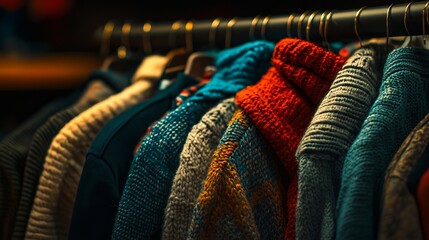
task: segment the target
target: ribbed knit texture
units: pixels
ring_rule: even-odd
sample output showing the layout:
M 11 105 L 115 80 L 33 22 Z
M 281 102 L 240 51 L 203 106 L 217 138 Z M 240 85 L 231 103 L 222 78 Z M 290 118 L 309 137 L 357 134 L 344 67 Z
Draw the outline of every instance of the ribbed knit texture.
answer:
M 0 239 L 10 239 L 15 219 L 15 216 L 21 190 L 22 179 L 21 175 L 25 165 L 25 161 L 30 145 L 33 134 L 37 131 L 38 128 L 54 114 L 70 106 L 78 99 L 82 92 L 81 87 L 70 95 L 63 99 L 58 99 L 45 106 L 30 118 L 17 129 L 7 136 L 0 144 L 0 229 Z
M 134 156 L 134 149 L 139 141 L 141 136 L 152 122 L 159 119 L 163 114 L 176 106 L 175 98 L 186 87 L 197 84 L 199 82 L 185 75 L 178 74 L 176 80 L 164 90 L 157 91 L 156 95 L 147 100 L 128 109 L 108 122 L 97 135 L 88 151 L 77 191 L 69 233 L 69 239 L 110 239 L 112 235 L 115 219 L 119 203 L 128 175 L 131 163 Z
M 272 59 L 273 66 L 257 85 L 245 89 L 237 94 L 236 99 L 238 105 L 243 108 L 263 137 L 267 140 L 274 150 L 278 158 L 282 162 L 288 178 L 286 186 L 287 190 L 287 226 L 285 233 L 285 239 L 295 239 L 295 216 L 298 191 L 298 181 L 297 173 L 298 167 L 295 156 L 295 152 L 299 142 L 312 118 L 314 112 L 327 91 L 338 72 L 344 64 L 344 59 L 311 43 L 296 39 L 282 39 L 276 46 Z
M 281 166 L 274 153 L 247 116 L 242 109 L 238 109 L 235 113 L 213 156 L 207 177 L 204 183 L 204 189 L 199 196 L 197 204 L 194 209 L 193 219 L 189 228 L 188 239 L 283 239 L 283 230 L 286 225 L 286 194 L 281 173 Z
M 224 132 L 236 109 L 235 98 L 230 98 L 223 101 L 204 115 L 199 123 L 193 127 L 187 138 L 186 142 L 180 155 L 180 164 L 174 178 L 173 183 L 165 212 L 165 216 L 162 235 L 162 239 L 186 239 L 187 231 L 192 219 L 193 209 L 197 202 L 197 199 L 202 189 L 213 155 Z
M 427 113 L 429 109 L 429 97 L 427 93 L 429 89 L 429 50 L 408 47 L 394 50 L 389 55 L 384 66 L 382 82 L 380 92 L 367 117 L 358 136 L 350 148 L 345 159 L 342 173 L 341 186 L 337 206 L 337 224 L 336 239 L 372 239 L 376 238 L 380 207 L 380 199 L 385 171 L 398 148 L 410 132 Z
M 298 163 L 298 198 L 296 214 L 296 239 L 335 239 L 335 232 L 336 203 L 341 181 L 341 173 L 344 159 L 348 149 L 357 135 L 371 107 L 377 96 L 379 87 L 381 83 L 381 70 L 385 60 L 385 46 L 375 45 L 357 50 L 352 57 L 348 59 L 346 63 L 338 74 L 311 121 L 297 149 L 296 156 Z
M 428 205 L 429 199 L 429 172 L 427 169 L 426 171 L 423 175 L 418 185 L 417 193 L 416 198 L 417 196 L 418 205 L 419 209 L 420 221 L 423 232 L 424 238 L 425 240 L 429 240 L 429 203 Z
M 377 239 L 423 239 L 423 235 L 419 217 L 419 211 L 416 198 L 409 190 L 407 184 L 407 179 L 416 163 L 421 160 L 426 161 L 429 154 L 429 150 L 427 147 L 429 140 L 429 115 L 427 115 L 412 131 L 396 153 L 389 165 L 384 178 L 384 184 L 382 196 L 380 221 L 378 235 Z
M 15 223 L 13 227 L 13 239 L 24 239 L 28 220 L 36 192 L 39 179 L 43 169 L 43 166 L 47 152 L 53 139 L 64 126 L 68 122 L 78 115 L 80 113 L 100 101 L 113 94 L 113 90 L 98 80 L 94 80 L 89 86 L 79 101 L 71 107 L 60 112 L 51 117 L 44 125 L 40 127 L 34 135 L 31 142 L 25 164 L 25 167 L 22 178 L 22 188 L 17 211 Z
M 152 94 L 154 84 L 148 81 L 138 81 L 118 94 L 110 97 L 104 101 L 95 105 L 79 115 L 62 128 L 58 135 L 55 137 L 48 151 L 31 212 L 26 234 L 26 238 L 33 239 L 63 239 L 67 238 L 75 197 L 87 151 L 98 132 L 108 121 L 126 109 L 147 98 Z
M 234 96 L 236 92 L 248 85 L 255 84 L 267 70 L 270 65 L 269 61 L 274 45 L 264 41 L 255 41 L 241 46 L 220 52 L 215 64 L 217 71 L 210 82 L 165 118 L 158 122 L 149 135 L 144 139 L 136 156 L 132 163 L 129 175 L 120 203 L 115 223 L 113 239 L 147 239 L 159 236 L 161 233 L 164 211 L 166 207 L 172 183 L 180 161 L 180 154 L 188 134 L 193 126 L 199 122 L 204 114 L 220 100 Z

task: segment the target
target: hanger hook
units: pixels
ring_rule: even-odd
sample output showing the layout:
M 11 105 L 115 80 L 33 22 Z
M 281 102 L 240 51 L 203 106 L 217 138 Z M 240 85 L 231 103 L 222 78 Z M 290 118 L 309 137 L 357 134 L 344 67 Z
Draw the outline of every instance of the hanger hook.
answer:
M 307 22 L 306 29 L 306 40 L 309 41 L 310 41 L 310 32 L 311 24 L 314 18 L 319 12 L 318 10 L 317 10 L 313 12 L 310 16 Z
M 250 40 L 253 41 L 255 40 L 255 29 L 260 18 L 260 15 L 257 15 L 257 16 L 253 18 L 250 26 L 249 35 Z
M 216 46 L 216 31 L 219 25 L 220 25 L 221 19 L 219 18 L 217 18 L 212 21 L 209 32 L 209 40 L 211 47 L 215 48 Z
M 323 27 L 324 25 L 324 20 L 329 11 L 324 11 L 321 15 L 319 22 L 319 34 L 322 40 L 324 39 Z
M 354 19 L 354 30 L 357 37 L 358 38 L 360 47 L 362 48 L 362 40 L 359 34 L 358 27 L 358 25 L 359 17 L 363 10 L 367 8 L 365 5 L 364 7 L 360 8 L 356 13 Z
M 302 39 L 301 31 L 302 27 L 302 23 L 306 16 L 311 11 L 305 11 L 305 12 L 301 14 L 299 19 L 298 22 L 297 32 L 298 38 Z
M 330 44 L 328 38 L 328 29 L 329 21 L 331 20 L 333 13 L 334 15 L 335 10 L 331 10 L 333 11 L 330 11 L 326 17 L 324 27 L 324 39 L 329 51 L 331 51 Z
M 143 44 L 144 52 L 147 53 L 151 53 L 152 51 L 151 38 L 151 34 L 152 24 L 149 22 L 147 22 L 143 24 L 142 28 L 143 32 L 142 30 L 143 35 L 142 36 L 143 40 Z
M 193 50 L 193 28 L 194 24 L 193 21 L 189 20 L 190 21 L 187 21 L 185 26 L 186 34 L 186 48 L 187 52 L 191 53 Z
M 234 17 L 228 21 L 225 36 L 225 48 L 229 48 L 231 47 L 232 35 L 232 28 L 235 24 L 237 20 L 237 17 Z
M 181 20 L 179 20 L 172 23 L 171 28 L 169 34 L 169 44 L 172 49 L 176 48 L 177 42 L 176 37 L 177 39 L 177 32 L 181 27 L 183 25 L 183 21 Z M 174 37 L 172 37 L 172 36 L 174 32 Z
M 110 47 L 111 37 L 115 26 L 113 21 L 107 21 L 103 29 L 102 35 L 102 39 L 100 47 L 100 55 L 103 56 L 103 57 L 108 55 L 110 51 Z
M 121 45 L 118 49 L 117 53 L 119 58 L 125 58 L 127 55 L 127 49 L 129 49 L 129 44 L 130 46 L 129 40 L 129 36 L 131 29 L 131 24 L 129 23 L 125 23 L 122 25 L 121 32 Z
M 386 50 L 387 52 L 389 41 L 389 24 L 391 12 L 391 10 L 394 4 L 392 4 L 387 8 L 386 17 Z
M 407 4 L 404 15 L 404 23 L 405 31 L 406 29 L 408 36 L 409 34 L 410 42 L 412 42 L 412 36 L 409 30 L 408 25 L 408 20 L 410 8 L 411 6 L 414 2 L 415 1 L 412 1 L 408 4 Z
M 261 36 L 263 40 L 266 40 L 266 28 L 268 23 L 270 19 L 270 16 L 266 16 L 263 20 L 262 22 L 261 29 Z
M 292 24 L 294 19 L 296 16 L 296 14 L 292 13 L 291 13 L 288 18 L 287 21 L 287 36 L 290 38 L 292 38 L 292 34 L 291 32 L 292 28 Z
M 426 21 L 428 21 L 428 19 L 427 19 L 429 14 L 427 13 L 427 9 L 429 5 L 429 0 L 425 5 L 423 10 L 422 13 L 422 18 L 423 34 L 423 44 L 426 45 Z

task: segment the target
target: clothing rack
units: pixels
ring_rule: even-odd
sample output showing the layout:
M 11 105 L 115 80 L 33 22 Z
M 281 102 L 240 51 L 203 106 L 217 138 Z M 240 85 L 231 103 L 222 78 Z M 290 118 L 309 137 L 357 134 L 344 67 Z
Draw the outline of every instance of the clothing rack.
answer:
M 298 37 L 316 42 L 348 41 L 371 38 L 416 35 L 421 35 L 425 32 L 429 34 L 429 8 L 426 2 L 413 2 L 408 9 L 408 16 L 406 12 L 408 3 L 388 6 L 370 7 L 362 9 L 357 16 L 359 9 L 335 11 L 308 11 L 304 13 L 299 13 L 277 16 L 263 16 L 252 18 L 239 18 L 229 19 L 185 21 L 175 23 L 170 22 L 152 23 L 131 23 L 113 24 L 109 33 L 107 35 L 104 26 L 96 30 L 95 37 L 95 43 L 110 52 L 116 51 L 121 45 L 129 50 L 145 50 L 145 52 L 164 52 L 176 47 L 190 47 L 194 50 L 203 49 L 207 47 L 214 47 L 223 48 L 238 45 L 256 39 L 264 39 L 276 42 L 285 37 Z M 407 19 L 406 25 L 404 19 L 405 14 Z M 426 20 L 423 22 L 424 14 Z M 425 23 L 425 30 L 422 29 Z M 426 5 L 426 15 L 424 10 Z M 355 30 L 359 33 L 358 37 Z

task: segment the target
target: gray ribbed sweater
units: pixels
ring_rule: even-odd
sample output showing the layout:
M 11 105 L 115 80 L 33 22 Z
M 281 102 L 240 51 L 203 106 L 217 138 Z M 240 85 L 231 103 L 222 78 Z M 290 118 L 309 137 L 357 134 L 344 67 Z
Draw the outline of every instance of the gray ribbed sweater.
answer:
M 380 70 L 384 61 L 384 50 L 378 45 L 371 45 L 355 52 L 339 72 L 330 89 L 317 110 L 299 145 L 296 154 L 299 166 L 298 175 L 298 198 L 296 214 L 296 239 L 335 239 L 335 230 L 336 202 L 340 185 L 341 173 L 344 159 L 348 149 L 357 135 L 368 112 L 376 98 L 381 81 Z
M 226 99 L 204 115 L 201 121 L 193 127 L 187 138 L 186 142 L 180 156 L 180 164 L 175 176 L 165 212 L 164 224 L 162 234 L 162 239 L 186 239 L 187 231 L 192 219 L 193 209 L 197 202 L 198 197 L 203 187 L 203 184 L 208 172 L 212 157 L 218 145 L 219 141 L 226 130 L 228 124 L 237 108 L 234 98 Z

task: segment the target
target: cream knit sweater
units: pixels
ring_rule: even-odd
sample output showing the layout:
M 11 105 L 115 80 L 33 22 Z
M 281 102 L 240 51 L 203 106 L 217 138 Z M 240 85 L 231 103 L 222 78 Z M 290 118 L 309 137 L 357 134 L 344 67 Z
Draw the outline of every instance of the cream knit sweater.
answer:
M 67 239 L 69 226 L 71 220 L 76 193 L 87 152 L 92 142 L 98 133 L 107 122 L 128 108 L 151 96 L 156 85 L 154 78 L 146 78 L 146 80 L 141 80 L 134 83 L 125 89 L 120 93 L 110 97 L 104 101 L 97 104 L 80 114 L 66 125 L 61 130 L 52 142 L 47 155 L 34 202 L 28 223 L 26 234 L 26 239 Z

